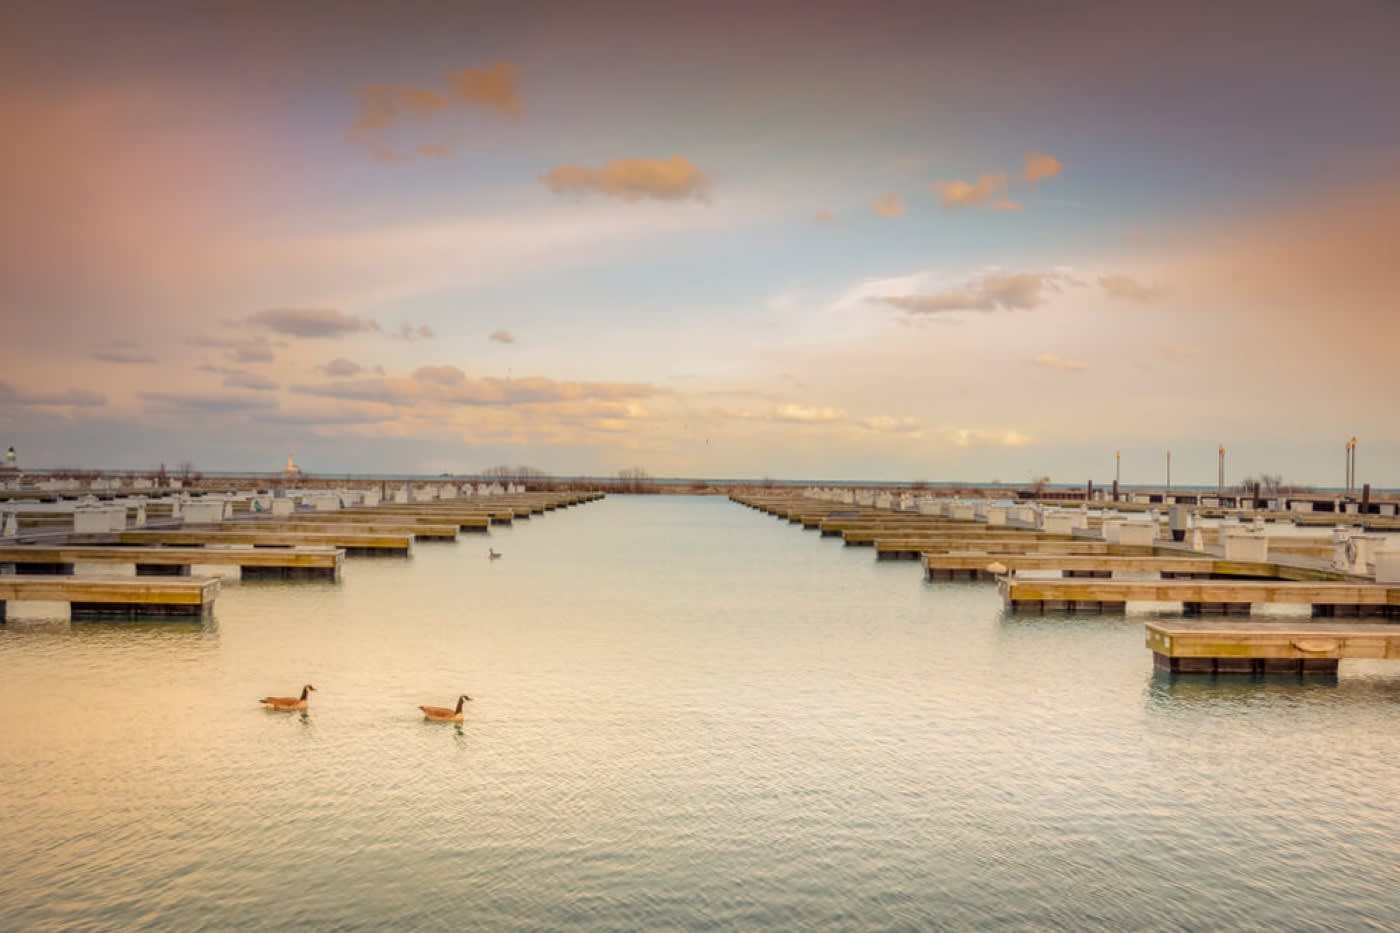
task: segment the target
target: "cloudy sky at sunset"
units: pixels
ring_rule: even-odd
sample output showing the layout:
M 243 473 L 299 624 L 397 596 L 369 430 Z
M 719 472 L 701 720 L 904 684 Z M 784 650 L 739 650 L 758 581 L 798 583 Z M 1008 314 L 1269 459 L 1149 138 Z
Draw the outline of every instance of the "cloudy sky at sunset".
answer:
M 15 444 L 25 465 L 139 467 L 190 460 L 203 469 L 278 469 L 290 453 L 311 472 L 468 472 L 507 462 L 575 475 L 639 466 L 656 475 L 931 480 L 1111 480 L 1118 448 L 1127 482 L 1159 482 L 1169 448 L 1176 482 L 1214 483 L 1218 442 L 1227 445 L 1230 481 L 1261 470 L 1324 486 L 1342 482 L 1345 440 L 1356 434 L 1360 480 L 1400 488 L 1400 3 L 768 4 L 141 3 L 11 2 L 0 13 L 0 447 Z

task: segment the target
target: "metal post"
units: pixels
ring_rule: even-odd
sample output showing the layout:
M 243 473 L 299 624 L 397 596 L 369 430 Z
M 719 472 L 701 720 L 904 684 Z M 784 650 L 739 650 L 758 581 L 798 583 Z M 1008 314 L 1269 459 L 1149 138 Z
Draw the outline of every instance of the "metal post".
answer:
M 1166 453 L 1166 491 L 1170 493 L 1171 485 L 1171 461 L 1172 457 L 1170 449 Z
M 1223 491 L 1225 479 L 1225 457 L 1226 449 L 1222 443 L 1218 448 L 1218 495 L 1223 497 Z

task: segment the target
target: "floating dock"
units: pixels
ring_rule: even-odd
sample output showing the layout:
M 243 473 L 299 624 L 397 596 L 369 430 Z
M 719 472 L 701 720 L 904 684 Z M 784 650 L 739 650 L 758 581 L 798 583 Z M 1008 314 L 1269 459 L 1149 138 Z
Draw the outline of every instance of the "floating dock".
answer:
M 1400 618 L 1400 587 L 1342 582 L 1173 580 L 1034 579 L 1004 577 L 999 586 L 1009 608 L 1014 612 L 1077 611 L 1122 612 L 1128 602 L 1179 603 L 1185 615 L 1215 614 L 1247 614 L 1265 605 L 1310 606 L 1312 616 L 1339 616 Z
M 1009 572 L 1030 571 L 1060 571 L 1067 577 L 1111 578 L 1116 573 L 1156 573 L 1164 577 L 1209 578 L 1214 575 L 1217 561 L 1209 557 L 1120 556 L 1104 554 L 1042 554 L 997 552 L 993 553 L 923 553 L 922 560 L 928 580 L 994 580 Z M 987 568 L 995 564 L 1001 564 L 1003 568 L 995 572 Z
M 1274 623 L 1262 624 L 1180 621 L 1147 623 L 1145 644 L 1152 652 L 1156 669 L 1178 673 L 1233 674 L 1294 673 L 1301 674 L 1336 674 L 1340 659 L 1400 660 L 1400 625 L 1380 623 L 1362 624 Z
M 361 518 L 362 523 L 323 522 L 294 520 L 254 520 L 226 521 L 210 525 L 192 525 L 182 526 L 182 530 L 204 529 L 231 532 L 257 531 L 262 532 L 330 534 L 405 535 L 416 541 L 456 541 L 459 527 L 455 524 L 409 524 L 387 521 L 376 521 L 366 516 Z
M 878 560 L 918 559 L 928 580 L 996 579 L 1009 610 L 1016 613 L 1056 611 L 1122 613 L 1132 602 L 1179 607 L 1182 620 L 1149 622 L 1146 635 L 1158 669 L 1182 673 L 1336 673 L 1338 661 L 1348 658 L 1400 659 L 1400 625 L 1379 620 L 1400 619 L 1400 585 L 1375 583 L 1374 575 L 1358 576 L 1336 565 L 1334 540 L 1315 536 L 1269 536 L 1258 560 L 1241 560 L 1241 548 L 1224 560 L 1219 544 L 1202 552 L 1165 540 L 1162 522 L 1077 512 L 1041 512 L 1027 503 L 920 501 L 906 495 L 902 510 L 872 504 L 870 493 L 858 504 L 850 502 L 859 492 L 826 489 L 824 499 L 786 490 L 732 495 L 733 500 L 854 546 L 873 546 Z M 1249 529 L 1232 521 L 1203 535 L 1216 543 L 1230 535 L 1223 550 Z M 1310 618 L 1280 620 L 1277 607 L 1285 606 Z
M 154 576 L 214 576 L 226 579 L 262 578 L 339 580 L 346 552 L 342 549 L 321 547 L 265 548 L 244 546 L 215 548 L 191 547 L 87 546 L 69 545 L 60 547 L 32 546 L 0 547 L 0 574 L 149 577 Z
M 186 579 L 141 578 L 125 579 L 78 578 L 49 575 L 0 576 L 0 622 L 85 618 L 130 618 L 149 615 L 167 615 L 202 618 L 208 615 L 220 588 L 220 581 L 212 578 Z
M 127 531 L 108 536 L 116 539 L 114 543 L 126 545 L 194 546 L 241 545 L 288 548 L 311 545 L 341 549 L 351 556 L 406 556 L 412 551 L 413 535 L 367 534 L 328 530 L 324 532 L 284 532 L 251 530 L 227 531 L 209 531 L 193 527 L 188 529 Z

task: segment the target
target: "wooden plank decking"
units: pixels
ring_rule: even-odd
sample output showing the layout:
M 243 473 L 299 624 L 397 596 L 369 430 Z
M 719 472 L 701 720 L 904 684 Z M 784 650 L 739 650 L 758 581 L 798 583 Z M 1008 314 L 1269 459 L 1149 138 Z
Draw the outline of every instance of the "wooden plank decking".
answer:
M 126 579 L 15 575 L 0 577 L 0 602 L 4 602 L 4 620 L 11 621 L 21 607 L 61 607 L 70 617 L 93 616 L 130 616 L 148 614 L 203 616 L 209 611 L 220 588 L 219 580 L 202 578 L 188 579 L 138 578 Z
M 183 575 L 191 575 L 191 568 L 212 565 L 236 566 L 247 576 L 308 577 L 339 579 L 345 553 L 342 549 L 324 547 L 262 548 L 246 546 L 212 548 L 192 547 L 91 546 L 66 545 L 62 546 L 24 546 L 0 547 L 0 570 L 12 565 L 18 573 L 35 573 L 30 567 L 43 566 L 48 574 L 72 575 L 77 567 L 109 566 L 113 568 L 130 569 L 129 576 L 155 576 L 173 570 Z

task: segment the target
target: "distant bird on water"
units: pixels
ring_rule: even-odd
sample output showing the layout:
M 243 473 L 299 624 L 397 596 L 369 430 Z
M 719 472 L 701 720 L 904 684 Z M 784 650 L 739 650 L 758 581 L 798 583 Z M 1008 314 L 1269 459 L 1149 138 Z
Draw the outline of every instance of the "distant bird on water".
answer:
M 305 711 L 308 707 L 308 694 L 317 688 L 307 683 L 303 688 L 299 697 L 264 697 L 259 702 L 269 709 L 284 711 Z
M 501 553 L 495 551 L 494 548 L 489 548 L 488 553 L 489 559 L 493 560 L 498 559 L 502 557 Z
M 453 722 L 463 722 L 463 703 L 472 699 L 464 694 L 459 696 L 455 708 L 424 706 L 419 707 L 426 719 L 434 721 Z

